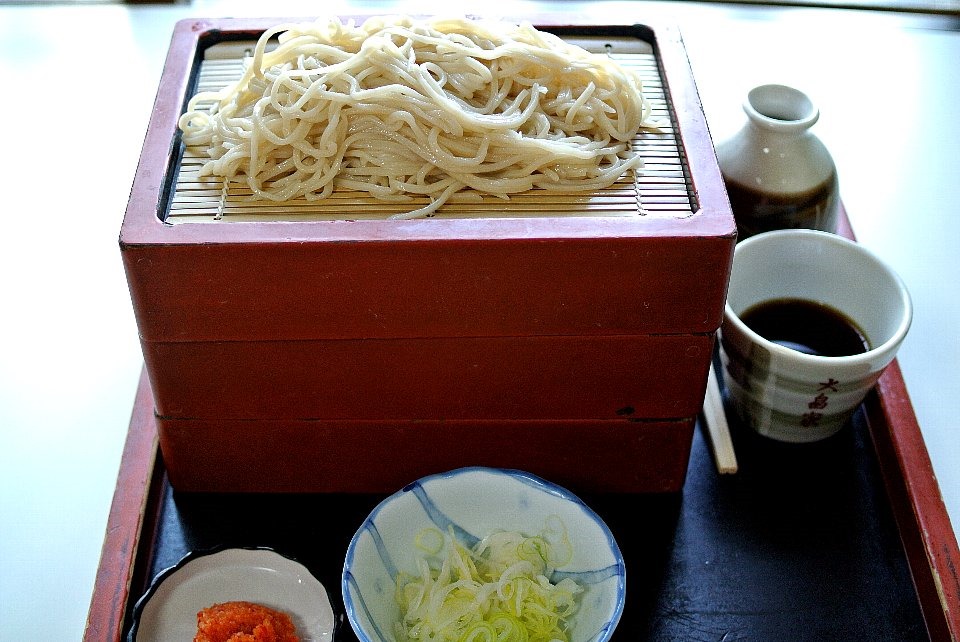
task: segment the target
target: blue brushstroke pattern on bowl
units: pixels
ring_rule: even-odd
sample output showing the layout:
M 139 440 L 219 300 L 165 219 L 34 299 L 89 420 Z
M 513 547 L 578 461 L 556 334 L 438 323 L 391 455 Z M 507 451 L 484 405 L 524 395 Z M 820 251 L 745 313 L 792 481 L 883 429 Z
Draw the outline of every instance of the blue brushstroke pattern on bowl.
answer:
M 573 558 L 550 578 L 555 583 L 568 576 L 584 588 L 571 632 L 571 642 L 603 642 L 609 639 L 618 623 L 624 607 L 626 575 L 623 557 L 613 535 L 601 518 L 578 497 L 566 489 L 524 471 L 479 467 L 467 467 L 422 478 L 383 500 L 370 514 L 352 538 L 345 559 L 342 580 L 344 604 L 350 624 L 361 642 L 395 642 L 394 623 L 400 619 L 399 607 L 394 595 L 397 571 L 416 572 L 414 538 L 425 528 L 452 529 L 459 540 L 469 546 L 495 531 L 515 531 L 527 534 L 539 533 L 549 518 L 560 517 L 573 547 Z

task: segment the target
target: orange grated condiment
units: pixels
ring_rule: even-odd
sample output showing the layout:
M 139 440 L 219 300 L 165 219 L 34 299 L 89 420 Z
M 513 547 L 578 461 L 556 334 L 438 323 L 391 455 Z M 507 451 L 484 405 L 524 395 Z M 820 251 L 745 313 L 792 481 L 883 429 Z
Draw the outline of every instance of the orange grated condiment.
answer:
M 256 603 L 241 601 L 233 601 L 213 605 L 200 611 L 197 615 L 197 633 L 193 642 L 299 642 L 293 622 L 287 614 Z

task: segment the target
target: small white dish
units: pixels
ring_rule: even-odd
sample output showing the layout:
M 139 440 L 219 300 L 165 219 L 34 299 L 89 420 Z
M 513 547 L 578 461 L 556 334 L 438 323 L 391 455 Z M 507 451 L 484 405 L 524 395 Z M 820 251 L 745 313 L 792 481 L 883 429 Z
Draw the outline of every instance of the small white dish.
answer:
M 391 642 L 394 638 L 394 624 L 401 620 L 400 607 L 395 595 L 397 573 L 403 571 L 416 574 L 418 553 L 413 541 L 424 531 L 454 532 L 459 542 L 469 547 L 497 530 L 534 535 L 542 531 L 546 521 L 560 519 L 572 547 L 572 558 L 553 572 L 552 583 L 569 576 L 583 588 L 579 608 L 572 620 L 570 642 L 603 642 L 609 639 L 618 623 L 624 607 L 626 575 L 623 557 L 609 528 L 598 515 L 570 491 L 523 471 L 478 467 L 467 467 L 423 478 L 404 487 L 380 503 L 364 521 L 348 546 L 342 577 L 342 589 L 346 614 L 360 642 Z
M 197 612 L 214 604 L 232 601 L 248 601 L 286 612 L 292 619 L 303 642 L 329 642 L 333 640 L 336 620 L 326 589 L 303 565 L 270 549 L 260 548 L 230 548 L 208 553 L 190 553 L 174 566 L 161 573 L 135 607 L 133 623 L 127 642 L 181 642 L 193 640 L 197 630 Z

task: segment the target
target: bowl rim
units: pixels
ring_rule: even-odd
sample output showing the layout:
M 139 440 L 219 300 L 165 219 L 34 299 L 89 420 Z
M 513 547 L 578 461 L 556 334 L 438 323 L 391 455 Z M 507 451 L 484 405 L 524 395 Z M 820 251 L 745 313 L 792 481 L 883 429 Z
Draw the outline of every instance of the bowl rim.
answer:
M 729 300 L 729 296 L 725 299 L 720 335 L 723 336 L 723 325 L 727 324 L 729 333 L 739 333 L 772 354 L 802 365 L 829 367 L 839 365 L 868 365 L 875 362 L 886 362 L 894 356 L 907 336 L 912 324 L 914 313 L 912 297 L 906 283 L 892 265 L 869 248 L 837 234 L 820 230 L 793 228 L 766 231 L 742 240 L 735 248 L 729 287 L 733 288 L 733 277 L 738 255 L 747 256 L 749 252 L 762 252 L 765 247 L 776 247 L 786 242 L 804 243 L 823 252 L 847 252 L 870 264 L 888 280 L 897 294 L 903 313 L 895 328 L 885 340 L 863 352 L 851 355 L 837 356 L 827 356 L 803 353 L 773 342 L 750 328 L 741 318 L 743 311 L 737 312 Z M 816 297 L 808 297 L 815 303 L 822 302 Z

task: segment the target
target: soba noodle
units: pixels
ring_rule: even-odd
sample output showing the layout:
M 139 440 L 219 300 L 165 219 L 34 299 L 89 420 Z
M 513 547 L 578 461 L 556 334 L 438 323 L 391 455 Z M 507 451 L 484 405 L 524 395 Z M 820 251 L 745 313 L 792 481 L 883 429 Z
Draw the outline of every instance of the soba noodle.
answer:
M 535 188 L 568 191 L 593 191 L 613 184 L 620 176 L 641 166 L 630 141 L 648 122 L 650 108 L 637 75 L 602 54 L 594 54 L 533 27 L 457 19 L 424 22 L 398 17 L 368 19 L 360 26 L 335 20 L 277 26 L 261 35 L 240 81 L 218 92 L 200 92 L 192 98 L 180 122 L 185 145 L 205 147 L 209 156 L 200 173 L 246 183 L 255 198 L 283 201 L 302 196 L 309 200 L 324 199 L 336 189 L 363 191 L 387 201 L 409 201 L 415 196 L 429 196 L 430 204 L 397 216 L 404 219 L 432 214 L 457 191 L 468 190 L 504 197 Z M 276 37 L 277 46 L 269 51 L 267 44 Z M 212 102 L 212 108 L 198 109 L 198 104 Z

